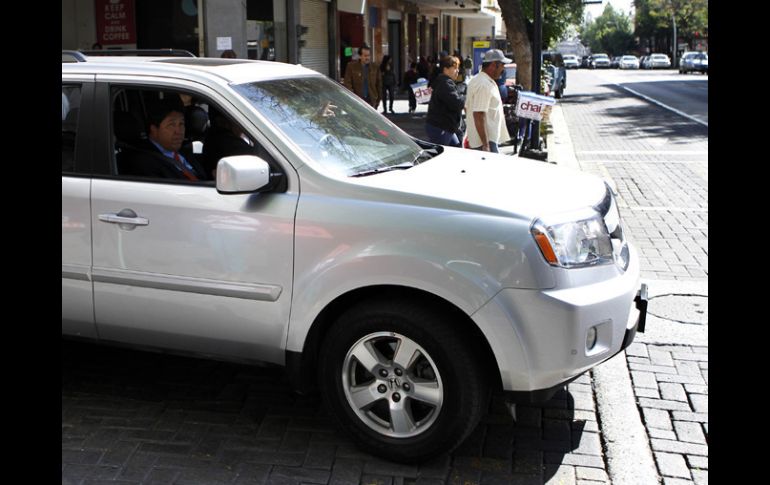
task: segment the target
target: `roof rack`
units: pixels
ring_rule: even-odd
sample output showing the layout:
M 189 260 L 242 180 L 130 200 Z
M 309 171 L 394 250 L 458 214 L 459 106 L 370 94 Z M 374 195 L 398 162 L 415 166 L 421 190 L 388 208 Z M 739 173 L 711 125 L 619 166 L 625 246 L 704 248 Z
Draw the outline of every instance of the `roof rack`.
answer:
M 78 51 L 66 50 L 62 50 L 62 62 L 85 62 L 86 58 L 82 53 Z
M 87 56 L 143 56 L 166 57 L 197 57 L 187 50 L 179 49 L 169 49 L 138 49 L 130 50 L 116 49 L 94 50 L 82 50 L 79 51 Z

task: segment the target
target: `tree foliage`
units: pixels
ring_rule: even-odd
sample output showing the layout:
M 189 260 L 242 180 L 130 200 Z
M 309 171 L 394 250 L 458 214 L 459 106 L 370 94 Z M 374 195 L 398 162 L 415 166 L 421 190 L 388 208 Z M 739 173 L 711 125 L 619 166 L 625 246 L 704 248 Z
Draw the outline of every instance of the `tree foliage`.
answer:
M 584 25 L 581 30 L 581 37 L 584 43 L 588 44 L 592 52 L 596 53 L 601 52 L 606 53 L 611 56 L 620 55 L 630 52 L 635 46 L 635 41 L 630 18 L 621 11 L 615 10 L 611 4 L 607 4 L 602 14 L 593 21 Z
M 708 33 L 708 0 L 634 0 L 636 16 L 635 34 L 641 38 L 651 38 L 666 39 L 670 38 L 673 26 L 672 19 L 672 12 L 676 22 L 677 36 L 690 43 L 698 36 L 706 37 Z
M 517 81 L 527 89 L 531 89 L 532 43 L 534 28 L 534 2 L 530 0 L 498 0 L 502 16 L 506 26 L 508 40 L 511 44 L 517 67 Z M 582 19 L 584 8 L 582 0 L 543 0 L 542 5 L 543 22 L 542 27 L 542 50 L 560 40 L 570 25 L 578 25 Z

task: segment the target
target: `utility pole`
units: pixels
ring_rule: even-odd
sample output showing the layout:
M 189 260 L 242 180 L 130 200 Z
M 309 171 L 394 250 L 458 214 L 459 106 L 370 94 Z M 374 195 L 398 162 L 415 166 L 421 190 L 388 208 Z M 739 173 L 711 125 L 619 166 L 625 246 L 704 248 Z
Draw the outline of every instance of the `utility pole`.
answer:
M 678 48 L 677 35 L 677 30 L 675 17 L 674 12 L 672 7 L 673 38 L 672 59 L 672 67 L 677 68 L 677 52 Z
M 534 0 L 534 14 L 532 60 L 532 91 L 536 94 L 541 94 L 541 74 L 542 52 L 542 0 Z M 540 134 L 540 122 L 533 120 L 531 124 L 531 131 L 529 148 L 532 150 L 539 150 Z

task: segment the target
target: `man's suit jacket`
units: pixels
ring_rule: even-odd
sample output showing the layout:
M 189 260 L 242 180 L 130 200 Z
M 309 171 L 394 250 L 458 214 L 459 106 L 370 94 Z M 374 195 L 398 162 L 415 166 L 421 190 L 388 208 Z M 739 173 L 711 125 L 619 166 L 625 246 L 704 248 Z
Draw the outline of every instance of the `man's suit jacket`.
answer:
M 364 69 L 360 61 L 350 62 L 347 65 L 343 82 L 344 85 L 360 97 L 363 98 L 363 85 L 364 81 L 363 74 Z M 369 103 L 376 109 L 380 100 L 382 87 L 381 74 L 379 64 L 372 62 L 369 64 L 368 73 Z
M 151 141 L 144 141 L 134 147 L 125 149 L 118 157 L 118 170 L 121 175 L 132 175 L 157 178 L 186 179 L 174 159 L 167 157 L 161 153 Z M 212 178 L 208 175 L 195 158 L 189 147 L 184 146 L 178 151 L 192 167 L 199 180 L 208 180 Z

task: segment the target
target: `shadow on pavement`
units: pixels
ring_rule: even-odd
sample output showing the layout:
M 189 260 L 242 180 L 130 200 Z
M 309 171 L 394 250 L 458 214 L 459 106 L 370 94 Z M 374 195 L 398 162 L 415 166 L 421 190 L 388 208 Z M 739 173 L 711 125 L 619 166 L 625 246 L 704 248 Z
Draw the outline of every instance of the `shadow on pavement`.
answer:
M 694 137 L 708 136 L 708 127 L 702 125 L 654 104 L 642 100 L 644 104 L 625 105 L 598 110 L 594 113 L 606 120 L 599 125 L 601 133 L 608 136 L 620 136 L 629 140 L 659 137 L 668 138 L 667 142 L 671 144 L 687 144 L 692 143 Z M 612 90 L 612 93 L 604 93 L 566 96 L 559 101 L 562 105 L 577 105 L 617 100 L 628 98 L 629 93 L 616 85 L 606 84 L 600 86 Z
M 359 451 L 336 427 L 323 408 L 319 396 L 298 396 L 292 393 L 281 368 L 273 366 L 262 367 L 219 362 L 123 349 L 62 340 L 62 483 L 79 482 L 82 478 L 170 482 L 179 480 L 206 483 L 231 482 L 237 478 L 239 483 L 307 482 L 318 483 L 363 483 L 423 480 L 450 483 L 492 483 L 543 484 L 555 474 L 565 455 L 578 447 L 586 422 L 574 419 L 575 404 L 570 393 L 562 390 L 544 406 L 518 406 L 518 421 L 514 423 L 499 395 L 494 397 L 489 412 L 469 438 L 455 452 L 418 465 L 392 463 Z

